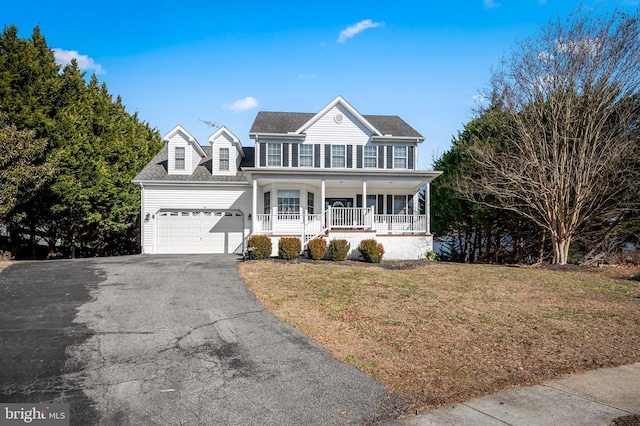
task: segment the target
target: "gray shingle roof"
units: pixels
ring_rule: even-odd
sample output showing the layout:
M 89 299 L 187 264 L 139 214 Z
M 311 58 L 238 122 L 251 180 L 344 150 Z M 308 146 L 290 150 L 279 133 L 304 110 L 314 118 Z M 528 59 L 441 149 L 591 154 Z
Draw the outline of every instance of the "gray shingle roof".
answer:
M 308 121 L 316 115 L 313 113 L 277 112 L 259 112 L 250 130 L 250 133 L 279 133 L 284 134 L 296 131 Z M 374 115 L 363 115 L 363 117 L 384 135 L 391 135 L 401 137 L 410 137 L 420 138 L 424 137 L 398 116 Z
M 134 179 L 134 181 L 174 181 L 197 182 L 242 182 L 247 180 L 239 170 L 235 176 L 213 176 L 211 171 L 212 169 L 212 150 L 210 146 L 201 146 L 206 155 L 196 168 L 192 175 L 170 175 L 167 173 L 168 167 L 168 146 L 166 143 L 158 153 L 144 168 Z M 244 147 L 245 157 L 241 163 L 241 168 L 254 166 L 254 147 Z

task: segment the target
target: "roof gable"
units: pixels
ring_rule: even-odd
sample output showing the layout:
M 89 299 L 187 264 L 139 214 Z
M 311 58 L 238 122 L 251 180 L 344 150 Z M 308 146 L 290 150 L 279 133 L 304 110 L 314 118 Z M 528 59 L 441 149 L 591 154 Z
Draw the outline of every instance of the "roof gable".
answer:
M 345 100 L 340 96 L 338 96 L 299 128 L 294 132 L 299 134 L 304 132 L 315 123 L 323 117 L 336 106 L 340 105 L 346 109 L 350 113 L 361 123 L 375 135 L 379 136 L 383 136 L 378 129 L 377 129 L 363 116 Z
M 219 127 L 213 134 L 209 136 L 208 141 L 213 145 L 216 139 L 222 136 L 226 136 L 236 147 L 237 151 L 240 153 L 241 157 L 245 157 L 245 154 L 239 138 L 224 126 Z
M 401 118 L 397 116 L 377 115 L 361 115 L 341 97 L 339 96 L 317 113 L 281 112 L 260 111 L 257 115 L 248 134 L 253 139 L 259 136 L 272 135 L 289 138 L 304 139 L 304 132 L 338 105 L 351 113 L 355 119 L 371 132 L 375 139 L 411 138 L 420 142 L 425 138 Z
M 176 125 L 173 129 L 166 133 L 163 139 L 164 142 L 168 142 L 180 132 L 186 140 L 191 144 L 200 155 L 201 157 L 205 157 L 206 155 L 203 149 L 194 137 L 180 125 Z

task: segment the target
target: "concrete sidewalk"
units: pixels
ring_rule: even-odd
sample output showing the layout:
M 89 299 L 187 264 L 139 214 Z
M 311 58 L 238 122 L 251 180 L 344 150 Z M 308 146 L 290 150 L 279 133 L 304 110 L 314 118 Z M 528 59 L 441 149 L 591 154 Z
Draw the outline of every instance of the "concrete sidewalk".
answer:
M 489 396 L 474 399 L 467 402 L 425 411 L 420 415 L 393 421 L 385 424 L 406 426 L 447 425 L 472 425 L 476 426 L 493 425 L 567 425 L 608 425 L 616 418 L 633 414 L 640 414 L 640 363 L 630 365 L 596 370 L 546 382 L 541 385 L 508 389 Z

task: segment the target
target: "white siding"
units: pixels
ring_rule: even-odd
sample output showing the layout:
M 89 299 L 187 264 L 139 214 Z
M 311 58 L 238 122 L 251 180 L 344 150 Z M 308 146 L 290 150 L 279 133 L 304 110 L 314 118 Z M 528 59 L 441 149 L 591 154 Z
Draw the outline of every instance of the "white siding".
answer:
M 196 151 L 196 149 L 193 144 L 193 143 L 190 144 L 192 160 L 191 163 L 187 163 L 187 164 L 191 164 L 191 168 L 190 173 L 191 175 L 200 162 L 202 158 L 200 154 Z
M 341 105 L 336 105 L 310 127 L 306 132 L 305 144 L 327 144 L 350 145 L 364 145 L 370 140 L 371 132 Z M 335 116 L 342 113 L 343 119 L 341 123 L 335 122 Z
M 197 152 L 195 146 L 191 143 L 186 135 L 179 130 L 168 142 L 168 173 L 176 175 L 191 175 L 202 159 L 201 155 Z M 185 147 L 185 170 L 175 170 L 175 147 Z
M 241 158 L 237 149 L 237 145 L 233 141 L 231 137 L 225 133 L 221 133 L 212 143 L 212 171 L 214 175 L 235 175 L 239 166 Z M 219 152 L 220 148 L 229 148 L 229 171 L 224 171 L 220 170 L 219 161 Z
M 158 212 L 162 210 L 187 210 L 191 209 L 200 210 L 228 210 L 241 211 L 244 215 L 244 230 L 245 236 L 249 234 L 251 226 L 248 216 L 251 212 L 251 191 L 249 185 L 238 188 L 208 188 L 204 187 L 192 188 L 186 188 L 174 185 L 168 186 L 145 186 L 142 204 L 144 205 L 143 220 L 148 212 L 150 219 L 142 223 L 143 253 L 154 253 L 156 244 L 155 240 L 157 230 Z

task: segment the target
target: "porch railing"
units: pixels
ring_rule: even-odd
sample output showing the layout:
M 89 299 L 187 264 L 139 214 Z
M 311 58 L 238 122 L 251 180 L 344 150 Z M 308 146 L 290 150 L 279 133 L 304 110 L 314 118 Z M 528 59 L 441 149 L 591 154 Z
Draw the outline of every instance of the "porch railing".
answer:
M 257 220 L 256 233 L 261 234 L 298 235 L 303 237 L 303 244 L 328 230 L 374 230 L 379 233 L 386 234 L 423 233 L 426 229 L 426 215 L 388 214 L 382 215 L 374 213 L 374 208 L 360 208 L 330 207 L 321 214 L 257 214 L 255 220 Z

